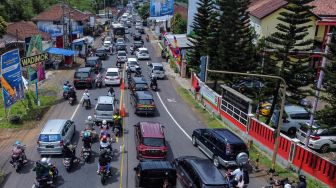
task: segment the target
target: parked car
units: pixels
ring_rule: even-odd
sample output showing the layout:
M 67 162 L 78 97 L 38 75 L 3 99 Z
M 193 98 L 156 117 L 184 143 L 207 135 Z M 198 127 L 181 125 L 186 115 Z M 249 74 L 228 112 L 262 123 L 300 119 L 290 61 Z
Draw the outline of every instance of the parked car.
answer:
M 289 134 L 290 135 L 295 135 L 297 131 L 300 127 L 302 125 L 309 121 L 310 117 L 310 115 L 308 111 L 303 107 L 295 105 L 287 105 L 284 107 L 283 122 L 283 123 L 281 127 L 281 131 L 283 131 Z M 271 118 L 271 122 L 272 126 L 277 127 L 278 125 L 279 118 L 279 114 L 280 110 L 279 109 L 275 109 L 273 114 Z
M 266 101 L 260 104 L 260 114 L 264 116 L 268 116 L 270 115 L 270 111 L 272 104 Z
M 99 96 L 97 100 L 97 103 L 94 110 L 94 121 L 97 122 L 101 122 L 104 120 L 108 121 L 109 122 L 113 122 L 114 104 L 114 98 L 110 96 Z
M 168 180 L 169 187 L 175 187 L 177 182 L 176 170 L 174 166 L 168 161 L 162 160 L 149 160 L 147 161 L 140 161 L 138 165 L 134 169 L 136 174 L 135 179 L 135 187 L 152 187 L 154 188 L 163 187 L 164 181 Z
M 93 88 L 93 87 L 95 83 L 95 77 L 96 77 L 94 72 L 92 68 L 90 67 L 87 67 L 83 68 L 79 68 L 75 71 L 74 76 L 73 84 L 76 89 L 79 87 L 86 87 Z
M 92 56 L 94 57 L 89 57 L 87 58 L 85 63 L 85 67 L 90 67 L 94 70 L 92 71 L 99 72 L 102 68 L 102 63 L 101 59 L 97 56 Z
M 331 149 L 335 149 L 336 147 L 336 127 L 324 128 L 320 126 L 318 122 L 315 122 L 313 126 L 312 127 L 311 133 L 308 146 L 309 147 L 313 149 L 320 150 L 320 152 L 325 153 L 329 151 Z M 296 136 L 300 141 L 301 143 L 305 144 L 305 141 L 307 137 L 308 127 L 309 129 L 309 124 L 307 121 L 306 124 L 301 126 L 298 131 L 297 130 Z
M 142 37 L 141 33 L 137 32 L 136 31 L 133 35 L 133 40 L 136 41 L 142 41 Z
M 126 69 L 130 69 L 131 72 L 135 72 L 136 70 L 140 68 L 139 63 L 138 63 L 136 58 L 128 58 L 127 64 L 126 65 Z
M 131 92 L 138 91 L 148 90 L 148 85 L 146 79 L 143 77 L 132 77 L 129 82 L 128 85 L 129 89 Z
M 41 132 L 38 137 L 37 146 L 37 151 L 42 155 L 49 155 L 56 154 L 54 155 L 62 154 L 62 149 L 64 144 L 71 143 L 71 141 L 76 132 L 76 130 L 74 122 L 70 120 L 64 119 L 49 119 L 42 129 Z
M 117 54 L 117 62 L 119 63 L 123 63 L 127 62 L 127 55 L 126 51 L 118 51 Z
M 140 122 L 135 125 L 134 124 L 135 130 L 135 138 L 137 154 L 137 159 L 165 159 L 167 156 L 168 148 L 166 144 L 164 132 L 164 128 L 160 123 L 156 122 Z
M 219 170 L 208 160 L 193 156 L 181 156 L 183 157 L 176 158 L 173 162 L 173 164 L 176 169 L 177 176 L 183 187 L 188 188 L 203 188 L 207 187 L 212 188 L 210 187 L 219 188 L 229 188 L 229 184 L 227 180 L 223 176 Z
M 133 44 L 134 50 L 136 50 L 143 47 L 144 44 L 143 41 L 134 41 Z
M 260 91 L 264 86 L 265 85 L 261 82 L 257 80 L 247 79 L 243 80 L 242 80 L 233 84 L 232 85 L 231 87 L 236 90 L 243 94 L 246 93 L 255 93 Z
M 150 77 L 154 77 L 162 79 L 166 78 L 165 77 L 165 71 L 163 66 L 162 63 L 150 63 L 148 64 L 149 70 L 149 75 Z
M 102 60 L 106 60 L 108 57 L 108 55 L 105 49 L 106 48 L 101 47 L 101 48 L 96 49 L 95 55 L 101 59 Z
M 136 52 L 136 56 L 138 60 L 149 60 L 151 59 L 148 51 L 147 48 L 138 48 Z
M 149 91 L 136 91 L 132 93 L 131 92 L 130 102 L 131 104 L 134 108 L 134 113 L 137 114 L 154 115 L 156 110 L 156 107 L 152 93 Z
M 192 138 L 192 144 L 199 147 L 201 151 L 203 151 L 209 158 L 213 160 L 213 164 L 217 167 L 221 165 L 226 167 L 238 165 L 236 161 L 240 161 L 240 163 L 248 163 L 248 149 L 246 145 L 243 140 L 229 130 L 227 129 L 223 129 L 217 128 L 219 129 L 197 129 L 193 131 Z
M 106 74 L 105 73 L 105 77 L 104 81 L 106 86 L 113 85 L 120 85 L 121 81 L 120 71 L 119 68 L 108 68 Z

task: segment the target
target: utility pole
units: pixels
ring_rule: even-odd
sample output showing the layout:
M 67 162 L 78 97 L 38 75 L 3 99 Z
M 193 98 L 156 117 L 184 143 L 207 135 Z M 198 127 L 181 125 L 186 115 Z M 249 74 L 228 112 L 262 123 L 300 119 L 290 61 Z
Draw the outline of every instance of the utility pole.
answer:
M 326 55 L 328 54 L 330 41 L 331 41 L 332 33 L 328 33 L 327 35 L 328 35 L 323 57 L 322 62 L 320 69 L 319 77 L 317 85 L 317 88 L 315 92 L 315 97 L 311 112 L 310 113 L 309 129 L 308 129 L 306 138 L 305 143 L 305 147 L 308 147 L 311 134 L 311 130 L 313 125 L 314 125 L 314 118 L 316 111 L 318 102 L 320 95 L 320 90 L 322 89 L 322 85 L 324 77 L 324 70 L 322 70 L 326 67 L 327 63 L 327 59 Z

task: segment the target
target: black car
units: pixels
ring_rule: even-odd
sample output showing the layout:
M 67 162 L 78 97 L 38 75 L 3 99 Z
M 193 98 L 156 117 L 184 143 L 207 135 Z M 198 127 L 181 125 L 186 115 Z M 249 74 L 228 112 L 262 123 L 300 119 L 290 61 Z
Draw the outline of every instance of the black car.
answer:
M 97 49 L 96 50 L 95 55 L 101 59 L 102 60 L 106 60 L 108 57 L 108 55 L 106 51 L 105 52 L 105 48 L 99 48 Z
M 220 167 L 220 165 L 227 167 L 241 165 L 246 164 L 248 160 L 248 149 L 246 145 L 243 140 L 229 130 L 222 128 L 215 129 L 194 129 L 192 136 L 192 144 L 199 147 L 209 158 L 213 160 L 213 164 L 217 167 Z
M 163 187 L 164 181 L 168 181 L 168 182 L 169 187 L 176 187 L 176 180 L 177 182 L 176 174 L 176 170 L 172 164 L 168 161 L 141 161 L 134 169 L 136 173 L 135 179 L 135 183 L 136 187 L 140 187 L 153 188 Z
M 265 85 L 261 82 L 257 80 L 249 79 L 245 79 L 247 80 L 242 80 L 237 82 L 233 84 L 232 85 L 231 87 L 236 90 L 243 94 L 245 93 L 250 94 L 252 94 L 260 92 L 261 89 L 264 88 Z
M 129 82 L 128 85 L 129 89 L 133 92 L 135 91 L 139 91 L 148 90 L 148 85 L 146 79 L 143 77 L 132 77 Z
M 73 84 L 76 89 L 79 87 L 87 87 L 92 88 L 94 86 L 95 82 L 95 74 L 92 68 L 90 67 L 87 67 L 83 68 L 79 68 L 75 71 L 74 76 Z
M 142 114 L 149 115 L 147 114 L 153 115 L 155 114 L 156 108 L 154 101 L 154 99 L 152 93 L 149 91 L 134 91 L 131 95 L 130 103 L 134 108 L 134 113 L 137 114 Z
M 92 56 L 94 57 L 89 57 L 87 58 L 85 63 L 85 67 L 92 67 L 92 68 L 95 72 L 99 72 L 100 71 L 102 67 L 102 63 L 101 59 L 97 56 Z
M 133 40 L 136 41 L 142 41 L 142 37 L 141 33 L 137 32 L 136 31 L 133 35 Z
M 192 188 L 214 187 L 217 188 L 229 188 L 229 184 L 226 179 L 222 176 L 221 172 L 208 160 L 193 156 L 185 156 L 177 158 L 172 162 L 176 169 L 177 176 L 181 183 L 183 187 Z
M 133 46 L 135 51 L 136 50 L 139 48 L 143 47 L 144 44 L 143 41 L 134 41 Z
M 116 44 L 116 51 L 126 51 L 127 53 L 127 48 L 126 44 Z

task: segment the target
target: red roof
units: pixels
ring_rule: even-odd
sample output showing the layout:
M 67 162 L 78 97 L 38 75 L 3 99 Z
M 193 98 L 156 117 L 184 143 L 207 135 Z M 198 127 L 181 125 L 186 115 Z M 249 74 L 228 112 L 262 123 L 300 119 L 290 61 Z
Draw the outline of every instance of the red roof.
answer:
M 316 15 L 321 16 L 335 16 L 336 14 L 336 0 L 316 0 L 314 1 L 309 4 L 316 7 L 311 11 Z
M 164 138 L 164 134 L 163 129 L 160 123 L 154 122 L 140 122 L 140 128 L 142 132 L 142 136 L 144 137 L 157 138 Z
M 30 21 L 21 21 L 19 22 L 9 23 L 7 28 L 6 33 L 16 37 L 17 35 L 19 40 L 25 40 L 25 38 L 35 35 L 41 34 L 42 38 L 42 39 L 46 41 L 51 39 L 50 35 L 47 33 L 39 31 L 35 23 L 34 23 Z
M 188 18 L 188 8 L 181 5 L 174 4 L 174 13 L 180 13 L 183 19 L 187 20 Z
M 261 19 L 271 14 L 282 7 L 288 3 L 287 1 L 283 0 L 252 0 L 250 5 L 249 6 L 248 10 L 251 15 L 259 19 Z
M 89 19 L 89 15 L 82 12 L 78 10 L 74 9 L 70 7 L 66 4 L 63 4 L 64 5 L 62 9 L 62 4 L 58 4 L 55 4 L 43 12 L 31 19 L 34 21 L 61 21 L 63 16 L 68 17 L 70 12 L 70 18 L 76 21 L 85 21 Z

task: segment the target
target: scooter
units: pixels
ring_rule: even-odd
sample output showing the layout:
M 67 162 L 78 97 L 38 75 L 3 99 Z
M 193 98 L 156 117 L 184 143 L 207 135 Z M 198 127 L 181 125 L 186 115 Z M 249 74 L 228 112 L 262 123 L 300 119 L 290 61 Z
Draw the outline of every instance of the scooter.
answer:
M 90 109 L 91 108 L 89 100 L 85 100 L 83 101 L 85 109 Z
M 67 100 L 69 99 L 69 92 L 67 91 L 63 91 L 63 97 L 66 101 Z
M 69 103 L 71 106 L 75 104 L 76 100 L 75 98 L 71 97 L 69 99 Z
M 64 158 L 63 160 L 63 164 L 65 167 L 67 172 L 69 172 L 71 168 L 71 162 L 72 164 L 71 159 L 72 158 Z
M 99 81 L 97 78 L 96 83 L 96 87 L 101 88 L 102 86 L 102 80 L 100 79 Z

